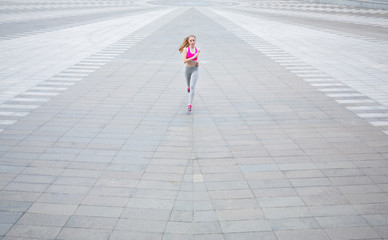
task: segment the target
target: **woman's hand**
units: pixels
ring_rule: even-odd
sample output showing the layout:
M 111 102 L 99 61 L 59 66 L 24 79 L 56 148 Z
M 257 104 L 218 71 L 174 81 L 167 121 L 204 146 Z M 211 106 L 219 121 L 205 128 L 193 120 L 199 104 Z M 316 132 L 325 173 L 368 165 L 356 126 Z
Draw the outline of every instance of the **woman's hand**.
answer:
M 196 66 L 199 66 L 199 62 L 197 60 L 195 63 Z

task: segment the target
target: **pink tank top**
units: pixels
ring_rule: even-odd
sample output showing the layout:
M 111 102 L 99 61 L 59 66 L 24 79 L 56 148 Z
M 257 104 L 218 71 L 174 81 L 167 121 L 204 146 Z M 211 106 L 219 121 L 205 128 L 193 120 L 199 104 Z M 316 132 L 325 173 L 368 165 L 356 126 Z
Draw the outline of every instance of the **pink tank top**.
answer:
M 197 52 L 197 48 L 195 46 L 195 52 L 193 55 L 190 51 L 190 47 L 188 47 L 188 51 L 186 57 L 186 59 L 193 57 Z M 197 57 L 192 60 L 195 61 L 198 59 L 198 58 Z

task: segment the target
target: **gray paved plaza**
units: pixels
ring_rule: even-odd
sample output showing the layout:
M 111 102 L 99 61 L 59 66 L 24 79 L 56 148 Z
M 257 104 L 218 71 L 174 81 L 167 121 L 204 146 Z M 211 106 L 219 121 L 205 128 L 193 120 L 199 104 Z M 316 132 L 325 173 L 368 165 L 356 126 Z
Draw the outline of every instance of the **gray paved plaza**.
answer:
M 152 1 L 104 0 L 0 0 L 0 238 L 6 240 L 37 239 L 102 240 L 301 240 L 388 239 L 388 11 L 337 6 L 295 1 L 216 0 L 212 1 L 156 0 Z M 184 75 L 184 66 L 178 48 L 184 37 L 190 34 L 197 35 L 197 46 L 201 48 L 199 73 L 192 113 L 186 111 L 188 97 Z

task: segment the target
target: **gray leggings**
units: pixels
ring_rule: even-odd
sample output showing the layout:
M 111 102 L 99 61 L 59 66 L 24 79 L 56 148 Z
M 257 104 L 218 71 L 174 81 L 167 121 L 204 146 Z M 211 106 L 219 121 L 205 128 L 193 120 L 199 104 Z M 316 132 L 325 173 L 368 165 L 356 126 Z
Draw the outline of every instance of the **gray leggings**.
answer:
M 198 77 L 198 66 L 190 67 L 185 66 L 185 75 L 187 83 L 187 86 L 190 87 L 189 102 L 188 104 L 191 105 L 194 98 L 195 92 L 195 88 Z

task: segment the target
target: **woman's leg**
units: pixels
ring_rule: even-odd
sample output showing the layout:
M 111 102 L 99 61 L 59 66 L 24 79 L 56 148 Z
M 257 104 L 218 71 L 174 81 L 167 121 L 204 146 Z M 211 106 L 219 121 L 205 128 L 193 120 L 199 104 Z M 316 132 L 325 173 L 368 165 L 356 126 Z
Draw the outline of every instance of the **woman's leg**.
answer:
M 190 87 L 190 80 L 192 72 L 190 69 L 191 68 L 185 67 L 185 76 L 187 84 L 187 87 Z
M 199 74 L 198 67 L 193 67 L 193 71 L 194 70 L 192 74 L 191 75 L 190 86 L 189 103 L 187 104 L 191 105 L 194 98 L 195 92 L 195 88 L 198 77 L 198 72 Z

